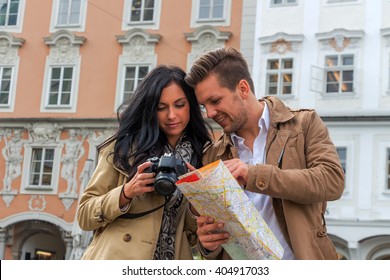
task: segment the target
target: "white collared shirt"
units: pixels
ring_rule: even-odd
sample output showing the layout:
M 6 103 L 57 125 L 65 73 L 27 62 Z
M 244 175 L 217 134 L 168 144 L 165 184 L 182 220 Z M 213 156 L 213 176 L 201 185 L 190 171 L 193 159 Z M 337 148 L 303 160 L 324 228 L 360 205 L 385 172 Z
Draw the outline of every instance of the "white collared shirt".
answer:
M 231 133 L 231 137 L 235 147 L 237 147 L 240 160 L 250 165 L 261 164 L 266 163 L 266 153 L 265 149 L 267 136 L 270 123 L 269 109 L 266 103 L 264 101 L 264 108 L 263 113 L 258 123 L 260 131 L 253 143 L 253 153 L 244 143 L 244 138 L 241 137 L 234 133 Z M 294 255 L 281 230 L 277 220 L 273 206 L 271 197 L 267 195 L 252 192 L 245 190 L 245 192 L 250 200 L 254 203 L 254 205 L 275 235 L 278 240 L 284 249 L 284 254 L 282 259 L 295 259 Z

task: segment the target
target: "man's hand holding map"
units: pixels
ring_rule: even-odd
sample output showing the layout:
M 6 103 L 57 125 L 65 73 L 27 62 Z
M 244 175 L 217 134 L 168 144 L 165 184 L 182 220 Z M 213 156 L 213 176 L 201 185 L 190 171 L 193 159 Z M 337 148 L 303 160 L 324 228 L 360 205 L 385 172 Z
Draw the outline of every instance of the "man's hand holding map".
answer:
M 220 159 L 199 169 L 183 175 L 176 184 L 193 206 L 201 215 L 213 217 L 216 221 L 225 223 L 224 230 L 230 233 L 230 241 L 222 246 L 233 259 L 280 259 L 283 255 L 283 249 L 274 235 L 253 204 L 248 198 L 242 189 Z

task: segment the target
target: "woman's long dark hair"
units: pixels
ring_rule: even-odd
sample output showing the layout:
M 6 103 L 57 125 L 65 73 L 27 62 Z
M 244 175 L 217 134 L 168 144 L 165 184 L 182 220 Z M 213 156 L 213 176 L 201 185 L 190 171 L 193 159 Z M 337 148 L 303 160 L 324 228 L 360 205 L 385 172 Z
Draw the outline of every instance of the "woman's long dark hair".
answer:
M 210 135 L 212 131 L 210 126 L 204 120 L 193 89 L 185 82 L 184 78 L 186 74 L 181 68 L 175 66 L 159 65 L 150 71 L 140 83 L 133 94 L 119 108 L 117 113 L 119 126 L 116 132 L 102 144 L 98 146 L 98 151 L 112 142 L 116 140 L 113 156 L 113 160 L 116 167 L 129 174 L 130 179 L 136 173 L 138 165 L 144 162 L 150 157 L 163 155 L 164 148 L 167 144 L 167 138 L 165 133 L 160 130 L 157 118 L 157 109 L 163 89 L 174 83 L 180 86 L 189 102 L 190 108 L 190 120 L 186 128 L 186 140 L 190 141 L 194 151 L 194 155 L 197 160 L 195 168 L 201 166 L 202 151 L 205 144 L 212 141 Z

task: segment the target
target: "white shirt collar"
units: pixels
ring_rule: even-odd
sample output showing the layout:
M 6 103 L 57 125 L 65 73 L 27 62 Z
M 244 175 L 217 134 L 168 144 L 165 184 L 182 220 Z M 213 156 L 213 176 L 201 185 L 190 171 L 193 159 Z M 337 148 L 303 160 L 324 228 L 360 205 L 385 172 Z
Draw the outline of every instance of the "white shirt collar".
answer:
M 270 119 L 268 106 L 266 102 L 264 102 L 264 107 L 261 118 L 259 119 L 258 124 L 259 128 L 261 129 L 265 127 L 267 133 L 270 125 Z M 234 144 L 234 146 L 239 147 L 244 144 L 244 139 L 236 134 L 237 133 L 233 132 L 230 135 L 231 139 Z

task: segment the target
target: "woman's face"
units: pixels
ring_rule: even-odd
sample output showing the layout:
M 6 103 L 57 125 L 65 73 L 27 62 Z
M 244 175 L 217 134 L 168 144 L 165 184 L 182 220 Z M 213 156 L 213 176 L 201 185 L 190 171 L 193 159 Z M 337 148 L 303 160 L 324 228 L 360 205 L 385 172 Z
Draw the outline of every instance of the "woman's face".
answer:
M 173 83 L 167 87 L 163 89 L 157 108 L 157 119 L 161 130 L 164 131 L 167 136 L 169 144 L 174 147 L 182 134 L 188 123 L 190 119 L 190 107 L 189 102 L 186 97 L 184 92 L 177 84 Z

